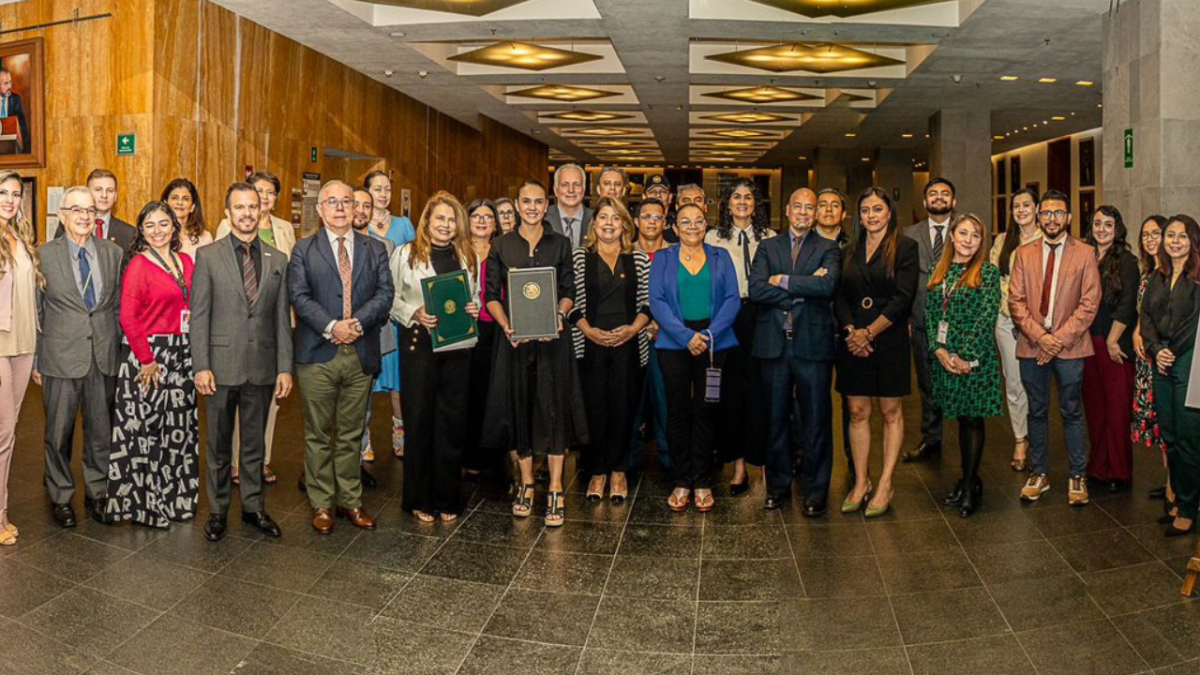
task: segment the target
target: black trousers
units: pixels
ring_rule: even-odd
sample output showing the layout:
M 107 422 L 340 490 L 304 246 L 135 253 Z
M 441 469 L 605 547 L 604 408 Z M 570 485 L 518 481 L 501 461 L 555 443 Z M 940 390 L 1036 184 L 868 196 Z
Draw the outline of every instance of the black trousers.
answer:
M 719 418 L 721 422 L 717 429 L 717 452 L 722 463 L 729 463 L 741 458 L 755 466 L 765 465 L 768 437 L 768 415 L 761 360 L 751 356 L 758 314 L 757 305 L 746 303 L 741 306 L 734 325 L 734 330 L 739 346 L 728 349 L 722 379 L 721 401 L 719 405 Z
M 102 375 L 93 357 L 87 374 L 82 378 L 72 379 L 43 376 L 43 399 L 45 411 L 44 445 L 45 449 L 45 484 L 50 500 L 55 504 L 66 504 L 71 502 L 76 490 L 71 465 L 77 414 L 83 409 L 83 469 L 86 496 L 92 500 L 106 498 L 112 433 L 112 409 L 115 391 L 115 377 Z
M 434 354 L 428 330 L 418 325 L 412 328 L 400 327 L 400 348 L 403 352 L 402 387 L 405 397 L 406 443 L 404 465 L 402 509 L 457 514 L 461 509 L 461 471 L 468 424 L 478 424 L 481 420 L 468 420 L 466 416 L 470 373 L 471 350 L 464 349 Z
M 275 385 L 256 385 L 247 383 L 239 386 L 217 385 L 215 394 L 205 398 L 207 425 L 206 460 L 206 491 L 211 513 L 215 515 L 226 515 L 231 501 L 233 431 L 236 418 L 240 418 L 239 493 L 243 512 L 258 512 L 264 509 L 262 494 L 263 470 L 265 459 L 265 429 Z
M 981 417 L 963 417 L 958 417 L 962 475 L 963 484 L 968 487 L 977 482 L 985 438 L 985 420 Z
M 479 340 L 475 347 L 470 350 L 470 369 L 468 393 L 467 419 L 472 421 L 468 426 L 465 452 L 463 463 L 465 468 L 477 471 L 483 471 L 501 467 L 500 459 L 504 453 L 497 449 L 483 447 L 481 443 L 482 433 L 482 422 L 486 409 L 486 401 L 491 377 L 495 336 L 497 331 L 496 323 L 487 321 L 478 321 Z
M 580 371 L 589 427 L 589 444 L 583 454 L 584 464 L 581 469 L 593 476 L 606 475 L 615 471 L 626 471 L 629 440 L 633 433 L 632 423 L 642 383 L 639 371 L 637 339 L 633 339 L 616 348 L 604 347 L 589 342 L 585 344 L 584 358 L 580 361 Z
M 793 460 L 798 451 L 803 454 L 802 467 L 806 499 L 827 500 L 833 460 L 832 403 L 831 399 L 832 361 L 810 361 L 800 357 L 804 346 L 788 341 L 785 353 L 778 358 L 763 361 L 763 373 L 768 401 L 770 434 L 765 472 L 768 492 L 773 495 L 786 495 L 791 493 L 793 478 Z M 801 441 L 795 440 L 796 429 L 800 429 Z
M 672 459 L 672 471 L 676 487 L 693 489 L 710 487 L 713 464 L 713 436 L 718 404 L 705 401 L 706 370 L 710 367 L 710 356 L 708 352 L 693 357 L 687 350 L 659 350 L 657 353 L 664 379 L 668 409 L 667 437 Z M 711 356 L 716 367 L 721 369 L 726 361 L 726 352 L 722 349 Z
M 928 338 L 923 325 L 911 321 L 912 337 L 911 341 L 913 358 L 921 401 L 921 442 L 940 445 L 942 440 L 943 412 L 934 397 L 931 372 L 931 355 L 928 348 Z

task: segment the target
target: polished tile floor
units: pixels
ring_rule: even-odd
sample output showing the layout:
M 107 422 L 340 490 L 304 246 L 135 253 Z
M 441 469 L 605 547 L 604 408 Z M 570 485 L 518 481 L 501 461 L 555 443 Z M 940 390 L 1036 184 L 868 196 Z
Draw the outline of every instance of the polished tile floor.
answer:
M 139 675 L 410 673 L 660 673 L 734 675 L 741 673 L 1026 673 L 1200 673 L 1200 603 L 1179 596 L 1182 570 L 1196 540 L 1165 540 L 1154 521 L 1162 509 L 1143 495 L 1162 473 L 1155 456 L 1138 452 L 1135 489 L 1118 495 L 1095 494 L 1092 506 L 1077 511 L 1066 507 L 1061 456 L 1053 468 L 1054 489 L 1038 504 L 1026 508 L 1015 497 L 1021 478 L 1006 467 L 1011 439 L 1003 420 L 991 422 L 984 508 L 969 521 L 938 505 L 959 466 L 954 452 L 923 466 L 901 465 L 892 513 L 873 521 L 834 512 L 822 520 L 804 520 L 794 502 L 781 512 L 763 512 L 761 486 L 744 498 L 722 498 L 709 516 L 670 514 L 664 503 L 670 484 L 647 453 L 647 469 L 626 505 L 587 505 L 577 481 L 568 497 L 566 527 L 548 532 L 539 519 L 513 520 L 502 486 L 473 486 L 468 511 L 454 526 L 420 524 L 398 509 L 402 465 L 383 452 L 373 468 L 382 485 L 367 492 L 367 507 L 380 518 L 377 532 L 357 532 L 341 521 L 332 536 L 318 537 L 307 525 L 307 503 L 294 486 L 301 469 L 299 407 L 291 400 L 281 416 L 275 467 L 282 480 L 268 491 L 268 507 L 285 529 L 282 540 L 265 540 L 231 518 L 232 534 L 215 546 L 204 540 L 199 522 L 162 532 L 82 522 L 67 532 L 52 524 L 42 488 L 40 393 L 33 388 L 22 417 L 11 484 L 11 517 L 21 529 L 21 544 L 0 551 L 0 673 Z M 833 500 L 845 491 L 845 467 L 839 456 Z M 384 399 L 377 398 L 377 420 L 388 419 Z M 907 411 L 912 440 L 916 410 Z

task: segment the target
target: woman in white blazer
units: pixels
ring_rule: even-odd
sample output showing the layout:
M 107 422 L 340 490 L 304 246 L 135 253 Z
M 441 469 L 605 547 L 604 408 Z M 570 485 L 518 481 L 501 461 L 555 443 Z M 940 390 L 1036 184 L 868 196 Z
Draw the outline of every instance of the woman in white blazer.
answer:
M 415 239 L 394 251 L 390 263 L 396 291 L 390 318 L 400 325 L 399 346 L 405 363 L 400 375 L 407 415 L 407 426 L 402 508 L 428 524 L 437 516 L 445 523 L 456 519 L 461 509 L 460 492 L 462 463 L 466 440 L 466 417 L 470 371 L 470 350 L 478 340 L 474 338 L 435 350 L 431 331 L 437 327 L 437 314 L 425 311 L 422 281 L 434 276 L 465 270 L 469 289 L 465 311 L 474 319 L 479 315 L 479 285 L 477 256 L 471 242 L 465 210 L 459 201 L 445 191 L 439 191 L 426 203 L 416 229 Z

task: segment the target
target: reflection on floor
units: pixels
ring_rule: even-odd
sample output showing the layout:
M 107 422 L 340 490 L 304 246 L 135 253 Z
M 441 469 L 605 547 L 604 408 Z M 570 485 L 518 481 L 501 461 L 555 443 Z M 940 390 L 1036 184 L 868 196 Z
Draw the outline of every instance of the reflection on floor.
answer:
M 1172 673 L 1200 673 L 1200 604 L 1179 596 L 1182 571 L 1195 539 L 1164 539 L 1155 521 L 1162 507 L 1144 496 L 1163 473 L 1157 456 L 1138 451 L 1134 489 L 1113 496 L 1094 488 L 1091 507 L 1067 508 L 1061 451 L 1052 468 L 1053 489 L 1039 504 L 1024 508 L 1015 498 L 1022 478 L 1007 468 L 1012 439 L 1003 420 L 990 422 L 984 508 L 969 521 L 938 505 L 959 467 L 955 451 L 926 465 L 899 467 L 892 513 L 871 521 L 835 513 L 816 521 L 800 518 L 797 498 L 781 512 L 764 512 L 761 486 L 741 498 L 718 497 L 716 510 L 707 516 L 669 513 L 664 500 L 672 485 L 647 452 L 646 470 L 626 505 L 586 504 L 580 479 L 569 490 L 566 527 L 548 532 L 539 519 L 513 520 L 503 486 L 471 486 L 470 511 L 453 526 L 422 524 L 399 510 L 398 494 L 403 464 L 382 451 L 373 468 L 382 485 L 367 493 L 367 508 L 379 517 L 379 530 L 360 533 L 341 522 L 328 538 L 309 529 L 307 502 L 294 485 L 301 470 L 301 428 L 296 400 L 284 407 L 274 465 L 281 482 L 268 490 L 268 508 L 284 528 L 283 540 L 265 541 L 231 515 L 232 534 L 216 546 L 204 540 L 199 522 L 163 532 L 97 525 L 83 518 L 76 530 L 61 531 L 51 521 L 42 483 L 40 392 L 33 388 L 23 414 L 12 478 L 11 518 L 21 529 L 20 545 L 0 551 L 0 673 L 116 675 L 418 673 L 687 673 L 725 675 L 741 673 Z M 846 490 L 844 461 L 838 456 L 833 504 Z M 376 420 L 389 417 L 379 396 Z M 916 410 L 909 410 L 911 440 Z

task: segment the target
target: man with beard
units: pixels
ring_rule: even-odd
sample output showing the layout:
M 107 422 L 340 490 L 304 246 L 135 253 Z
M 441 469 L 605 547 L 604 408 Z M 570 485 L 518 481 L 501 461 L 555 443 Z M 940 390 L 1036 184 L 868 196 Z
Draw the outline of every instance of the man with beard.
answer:
M 956 205 L 954 185 L 946 178 L 936 177 L 927 183 L 924 189 L 924 206 L 930 218 L 906 229 L 903 234 L 919 244 L 920 272 L 918 287 L 909 321 L 912 351 L 921 399 L 921 440 L 917 448 L 904 454 L 903 462 L 919 461 L 941 453 L 943 414 L 933 397 L 930 355 L 925 327 L 925 311 L 928 276 L 940 260 L 950 235 L 949 228 Z
M 1009 303 L 1010 314 L 1021 335 L 1016 345 L 1022 383 L 1029 397 L 1029 426 L 1031 473 L 1020 494 L 1021 500 L 1033 502 L 1051 488 L 1048 479 L 1048 421 L 1051 373 L 1058 382 L 1058 397 L 1068 458 L 1068 503 L 1072 506 L 1086 505 L 1089 501 L 1085 475 L 1087 466 L 1082 403 L 1083 361 L 1095 351 L 1088 330 L 1094 319 L 1102 296 L 1101 278 L 1094 248 L 1070 236 L 1071 211 L 1068 196 L 1056 190 L 1049 190 L 1038 204 L 1038 221 L 1044 238 L 1019 247 L 1011 267 Z

